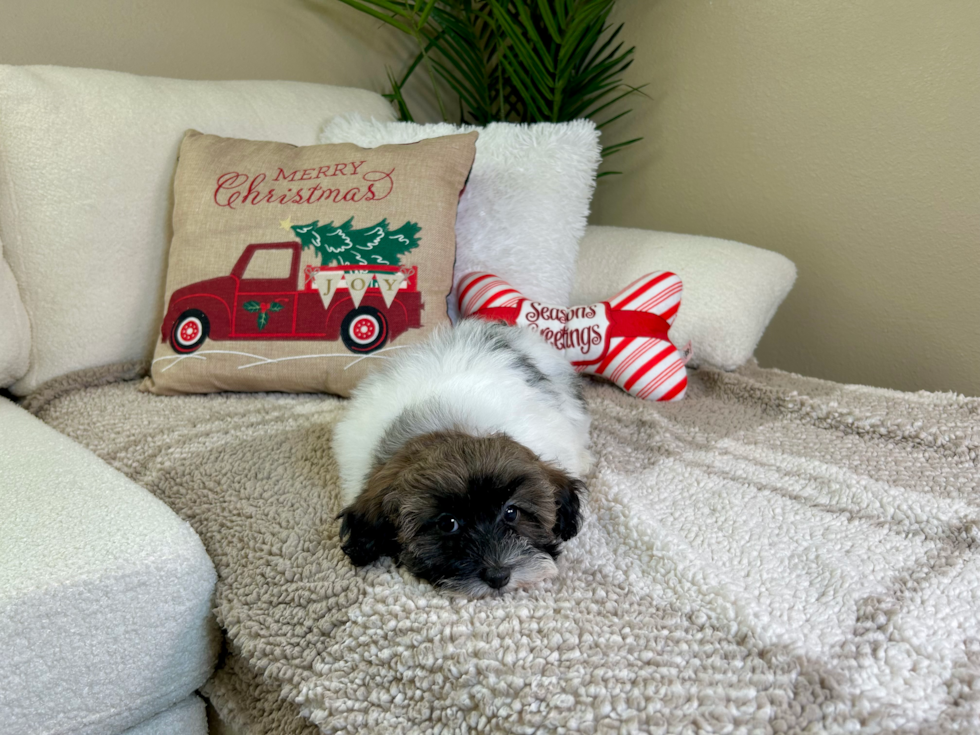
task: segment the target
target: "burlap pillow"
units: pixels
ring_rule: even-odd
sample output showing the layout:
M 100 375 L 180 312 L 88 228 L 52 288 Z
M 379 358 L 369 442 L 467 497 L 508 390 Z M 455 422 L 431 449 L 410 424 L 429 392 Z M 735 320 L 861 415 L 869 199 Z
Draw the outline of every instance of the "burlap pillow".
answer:
M 297 147 L 287 144 L 230 139 L 189 131 L 182 142 L 175 180 L 174 234 L 170 250 L 162 329 L 145 389 L 161 394 L 242 391 L 328 392 L 346 396 L 371 367 L 395 350 L 423 339 L 434 327 L 448 322 L 446 298 L 452 287 L 457 203 L 475 156 L 475 133 L 369 149 L 350 144 Z

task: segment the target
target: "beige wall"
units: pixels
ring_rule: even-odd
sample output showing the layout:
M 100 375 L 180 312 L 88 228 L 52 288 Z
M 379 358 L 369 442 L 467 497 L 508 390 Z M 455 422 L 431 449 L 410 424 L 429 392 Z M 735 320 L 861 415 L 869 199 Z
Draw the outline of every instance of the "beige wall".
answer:
M 392 63 L 399 69 L 410 49 L 404 36 L 334 0 L 0 0 L 0 64 L 50 64 L 118 70 L 140 74 L 192 79 L 280 79 L 337 84 L 386 91 L 385 63 Z M 427 90 L 419 83 L 420 112 L 429 111 Z
M 611 139 L 646 135 L 645 141 L 610 161 L 627 173 L 600 185 L 592 221 L 728 237 L 782 252 L 798 263 L 800 280 L 763 339 L 758 355 L 762 363 L 831 379 L 909 389 L 955 390 L 980 395 L 980 2 L 972 0 L 619 0 L 617 19 L 627 21 L 626 39 L 638 46 L 637 62 L 627 75 L 631 83 L 650 82 L 650 100 L 634 99 L 636 113 L 608 131 Z M 334 0 L 0 0 L 0 63 L 45 63 L 115 69 L 143 74 L 212 79 L 259 78 L 326 82 L 384 90 L 384 63 L 401 64 L 410 54 L 405 39 Z M 433 115 L 421 76 L 416 91 L 422 119 Z
M 617 20 L 626 21 L 626 41 L 636 45 L 638 60 L 627 73 L 630 84 L 649 83 L 650 100 L 635 99 L 630 120 L 609 131 L 611 140 L 644 135 L 646 140 L 611 161 L 627 173 L 600 185 L 594 208 L 593 221 L 727 237 L 778 251 L 797 262 L 799 282 L 776 316 L 757 351 L 761 363 L 830 379 L 906 389 L 954 390 L 980 396 L 980 1 L 956 0 L 619 0 Z

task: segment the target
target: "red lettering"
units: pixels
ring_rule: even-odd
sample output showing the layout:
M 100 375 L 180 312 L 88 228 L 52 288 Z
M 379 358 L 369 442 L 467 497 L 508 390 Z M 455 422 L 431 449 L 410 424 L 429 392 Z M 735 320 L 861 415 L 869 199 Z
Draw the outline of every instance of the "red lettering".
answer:
M 236 190 L 248 179 L 248 175 L 238 172 L 228 172 L 219 176 L 216 182 L 216 188 L 213 195 L 213 200 L 218 206 L 234 209 L 234 204 L 241 196 L 241 192 Z
M 261 195 L 259 192 L 255 191 L 256 187 L 266 179 L 266 174 L 260 173 L 253 177 L 243 198 L 243 202 L 252 204 L 256 204 L 258 199 Z M 253 201 L 249 202 L 249 197 L 254 197 Z
M 602 344 L 604 340 L 604 335 L 599 324 L 594 324 L 590 326 L 591 337 L 590 341 L 593 346 Z M 584 349 L 583 352 L 588 352 L 588 349 Z
M 312 203 L 317 203 L 324 199 L 331 200 L 336 204 L 341 193 L 340 189 L 323 188 L 316 200 L 315 198 Z
M 573 307 L 568 310 L 570 319 L 591 319 L 595 317 L 597 309 L 595 305 L 587 306 Z
M 330 168 L 330 165 L 319 167 L 316 178 L 318 179 L 324 177 L 331 175 L 323 172 L 325 171 L 329 172 Z
M 361 161 L 357 163 L 351 162 L 350 164 L 353 170 L 351 175 L 356 175 L 358 172 L 358 168 L 365 163 L 365 161 Z
M 315 193 L 321 189 L 320 185 L 317 184 L 309 190 L 309 193 L 305 201 L 306 204 L 312 203 L 312 198 Z
M 564 332 L 545 327 L 538 329 L 539 333 L 557 349 L 562 351 L 564 348 Z
M 392 192 L 394 185 L 392 174 L 395 169 L 393 168 L 389 172 L 380 171 L 373 171 L 367 172 L 361 177 L 365 181 L 369 183 L 364 201 L 377 201 L 385 198 Z M 375 190 L 375 184 L 379 186 Z M 379 190 L 384 193 L 378 194 Z
M 315 204 L 321 202 L 346 203 L 358 203 L 364 201 L 378 201 L 389 196 L 394 186 L 393 170 L 366 172 L 361 178 L 367 182 L 366 189 L 359 186 L 348 187 L 324 188 L 318 183 L 311 187 L 278 189 L 274 187 L 267 188 L 262 185 L 269 179 L 266 173 L 260 173 L 253 176 L 235 171 L 224 173 L 217 177 L 212 197 L 215 204 L 219 206 L 234 209 L 242 204 Z M 334 167 L 334 175 L 350 175 L 349 167 L 355 171 L 364 161 L 336 164 L 318 169 L 301 169 L 287 173 L 284 169 L 278 167 L 274 181 L 301 181 L 315 179 L 314 172 L 320 174 Z
M 530 302 L 529 307 L 530 311 L 525 315 L 525 319 L 531 323 L 535 323 L 539 321 L 556 321 L 564 325 L 568 320 L 568 311 L 562 308 L 549 307 L 535 302 Z

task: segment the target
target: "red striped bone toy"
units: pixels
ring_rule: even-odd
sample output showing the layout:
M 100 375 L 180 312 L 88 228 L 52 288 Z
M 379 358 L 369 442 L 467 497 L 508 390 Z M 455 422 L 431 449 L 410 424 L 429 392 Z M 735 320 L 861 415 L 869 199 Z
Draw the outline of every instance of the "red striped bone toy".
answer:
M 682 399 L 686 391 L 687 381 L 684 357 L 668 338 L 668 332 L 680 305 L 682 284 L 678 276 L 669 272 L 650 273 L 636 280 L 611 299 L 594 305 L 565 308 L 547 306 L 525 298 L 505 281 L 490 273 L 475 272 L 465 275 L 457 285 L 457 303 L 460 315 L 500 321 L 536 329 L 571 361 L 577 371 L 600 376 L 614 382 L 632 395 L 644 399 L 666 401 Z

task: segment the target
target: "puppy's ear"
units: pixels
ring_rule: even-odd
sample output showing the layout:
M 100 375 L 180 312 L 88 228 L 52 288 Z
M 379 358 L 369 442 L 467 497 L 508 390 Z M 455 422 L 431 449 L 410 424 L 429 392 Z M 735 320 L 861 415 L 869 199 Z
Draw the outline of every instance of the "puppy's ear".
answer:
M 383 556 L 397 557 L 400 551 L 396 526 L 384 511 L 382 494 L 364 492 L 355 502 L 340 513 L 342 549 L 355 566 L 363 566 L 371 563 Z
M 555 489 L 556 515 L 556 521 L 552 532 L 563 541 L 573 538 L 578 532 L 580 520 L 580 493 L 585 492 L 585 486 L 581 481 L 553 467 L 549 473 L 550 479 Z

